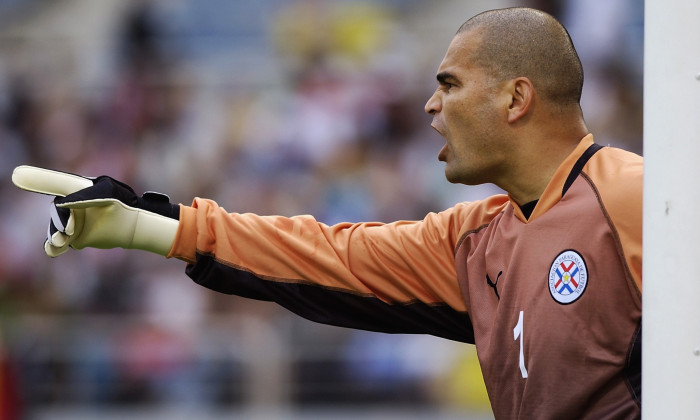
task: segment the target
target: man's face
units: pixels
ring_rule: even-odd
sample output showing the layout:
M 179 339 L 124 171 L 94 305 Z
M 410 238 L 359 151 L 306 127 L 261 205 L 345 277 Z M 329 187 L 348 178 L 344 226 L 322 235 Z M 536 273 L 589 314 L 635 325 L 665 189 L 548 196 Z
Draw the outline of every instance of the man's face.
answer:
M 473 57 L 476 47 L 480 41 L 479 31 L 471 30 L 457 35 L 451 43 L 437 73 L 438 87 L 426 104 L 425 111 L 434 117 L 431 126 L 445 138 L 446 143 L 439 154 L 439 160 L 446 163 L 445 174 L 449 182 L 473 185 L 496 181 L 505 163 L 506 152 L 501 133 L 503 122 L 502 107 L 497 106 L 505 97 L 498 95 L 498 85 L 483 68 L 477 66 Z

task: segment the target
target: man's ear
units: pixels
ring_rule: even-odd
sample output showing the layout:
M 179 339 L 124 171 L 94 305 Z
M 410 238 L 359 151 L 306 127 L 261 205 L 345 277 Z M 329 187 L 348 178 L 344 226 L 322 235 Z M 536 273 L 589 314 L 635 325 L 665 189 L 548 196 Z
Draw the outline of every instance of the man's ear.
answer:
M 508 109 L 508 122 L 513 123 L 524 117 L 529 111 L 535 99 L 535 92 L 534 87 L 530 79 L 526 77 L 519 77 L 511 80 L 508 87 L 510 95 L 510 103 Z

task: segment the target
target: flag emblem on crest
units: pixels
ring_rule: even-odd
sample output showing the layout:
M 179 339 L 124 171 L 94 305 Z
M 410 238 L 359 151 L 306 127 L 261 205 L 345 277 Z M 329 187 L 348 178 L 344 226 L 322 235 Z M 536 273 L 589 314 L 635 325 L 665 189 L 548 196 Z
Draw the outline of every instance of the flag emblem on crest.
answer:
M 548 279 L 549 290 L 552 297 L 560 304 L 569 304 L 574 302 L 581 297 L 586 288 L 588 281 L 587 267 L 583 258 L 576 250 L 565 250 L 558 255 L 554 260 L 550 268 Z

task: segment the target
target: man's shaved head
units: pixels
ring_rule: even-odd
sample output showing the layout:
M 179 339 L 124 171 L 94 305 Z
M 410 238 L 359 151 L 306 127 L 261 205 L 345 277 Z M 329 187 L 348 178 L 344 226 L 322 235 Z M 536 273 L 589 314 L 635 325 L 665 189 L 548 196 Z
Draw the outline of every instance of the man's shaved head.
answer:
M 481 42 L 472 59 L 498 80 L 506 80 L 518 77 L 526 77 L 530 79 L 538 92 L 546 99 L 559 106 L 579 104 L 583 83 L 583 70 L 580 60 L 567 31 L 554 17 L 538 10 L 526 8 L 509 8 L 488 11 L 475 16 L 463 24 L 458 31 L 457 35 L 469 36 L 472 32 L 481 38 Z

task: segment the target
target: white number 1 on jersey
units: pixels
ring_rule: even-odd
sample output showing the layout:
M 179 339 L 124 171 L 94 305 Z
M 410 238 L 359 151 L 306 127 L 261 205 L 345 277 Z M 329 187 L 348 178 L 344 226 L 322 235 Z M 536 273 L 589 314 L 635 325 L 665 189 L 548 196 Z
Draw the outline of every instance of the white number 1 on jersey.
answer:
M 514 336 L 514 340 L 520 339 L 519 344 L 520 348 L 519 361 L 519 365 L 522 377 L 527 379 L 528 373 L 525 364 L 523 346 L 523 311 L 520 311 L 518 321 L 513 331 Z

